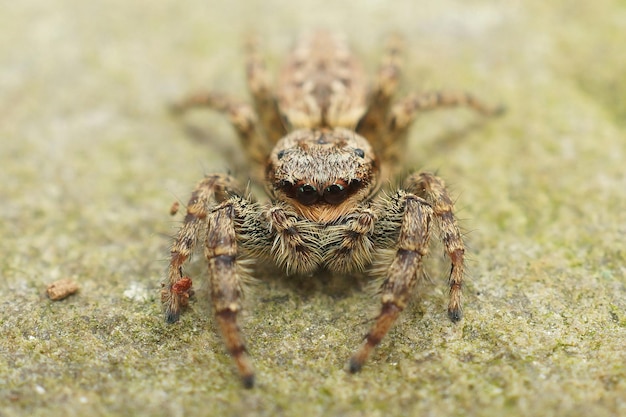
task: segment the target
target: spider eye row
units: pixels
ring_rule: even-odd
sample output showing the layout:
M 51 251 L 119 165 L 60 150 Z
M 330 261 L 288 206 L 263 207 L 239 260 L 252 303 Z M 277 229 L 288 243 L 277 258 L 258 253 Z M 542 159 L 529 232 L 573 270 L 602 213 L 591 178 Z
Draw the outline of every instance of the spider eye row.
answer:
M 295 184 L 288 182 L 282 182 L 282 187 L 290 197 L 294 198 L 300 203 L 304 205 L 312 205 L 320 202 L 324 202 L 328 204 L 335 205 L 339 204 L 343 201 L 361 185 L 360 181 L 354 180 L 348 184 L 346 181 L 340 180 L 326 186 L 321 190 L 309 183 L 301 181 Z

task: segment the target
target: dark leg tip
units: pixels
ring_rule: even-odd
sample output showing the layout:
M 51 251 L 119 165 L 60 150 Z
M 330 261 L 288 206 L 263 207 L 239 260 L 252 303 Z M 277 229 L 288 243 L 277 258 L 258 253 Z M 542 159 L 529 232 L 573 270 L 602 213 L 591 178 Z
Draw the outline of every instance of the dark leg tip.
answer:
M 360 372 L 362 368 L 363 364 L 355 358 L 354 357 L 350 359 L 349 364 L 349 372 L 353 374 Z
M 255 383 L 255 375 L 253 374 L 250 375 L 242 376 L 242 381 L 244 388 L 249 389 L 253 388 Z
M 456 323 L 460 321 L 462 318 L 462 312 L 459 310 L 461 309 L 455 309 L 451 310 L 448 310 L 448 316 L 452 322 Z
M 178 321 L 180 316 L 180 313 L 176 312 L 166 312 L 165 319 L 166 317 L 166 323 L 171 324 L 172 324 Z

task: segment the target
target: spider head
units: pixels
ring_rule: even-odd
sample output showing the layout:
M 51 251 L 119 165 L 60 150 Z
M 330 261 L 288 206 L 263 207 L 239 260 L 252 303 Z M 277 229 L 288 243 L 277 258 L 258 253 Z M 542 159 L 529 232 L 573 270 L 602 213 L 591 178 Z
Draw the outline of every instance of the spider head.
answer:
M 332 222 L 353 209 L 355 205 L 371 196 L 377 190 L 378 180 L 378 164 L 373 150 L 367 140 L 350 130 L 337 128 L 333 130 L 312 130 L 304 129 L 293 132 L 278 142 L 268 160 L 267 175 L 269 193 L 273 198 L 287 202 L 306 218 L 318 222 Z

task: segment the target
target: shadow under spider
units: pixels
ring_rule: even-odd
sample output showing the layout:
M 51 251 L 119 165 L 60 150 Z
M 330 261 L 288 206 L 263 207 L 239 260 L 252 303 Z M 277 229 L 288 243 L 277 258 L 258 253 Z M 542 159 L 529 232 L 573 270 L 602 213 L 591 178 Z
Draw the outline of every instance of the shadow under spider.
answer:
M 371 280 L 361 273 L 349 274 L 338 274 L 323 270 L 321 270 L 311 275 L 285 275 L 283 271 L 276 267 L 270 265 L 266 266 L 257 267 L 255 276 L 262 285 L 267 285 L 270 292 L 275 290 L 281 293 L 287 292 L 302 300 L 306 300 L 313 296 L 320 295 L 328 296 L 334 299 L 343 299 L 363 291 L 365 287 Z

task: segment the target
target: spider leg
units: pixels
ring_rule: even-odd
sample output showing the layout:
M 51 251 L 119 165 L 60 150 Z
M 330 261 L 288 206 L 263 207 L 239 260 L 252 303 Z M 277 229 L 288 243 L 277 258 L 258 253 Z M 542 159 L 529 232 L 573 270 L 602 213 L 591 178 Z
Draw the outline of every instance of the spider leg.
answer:
M 164 307 L 167 323 L 173 323 L 178 320 L 181 310 L 187 303 L 191 284 L 190 279 L 183 274 L 183 266 L 193 252 L 201 235 L 205 232 L 207 224 L 207 216 L 209 212 L 218 202 L 226 200 L 230 194 L 236 194 L 242 192 L 235 180 L 228 176 L 217 174 L 207 176 L 197 184 L 187 205 L 187 212 L 183 223 L 171 248 L 170 262 L 168 270 L 168 283 L 164 287 L 161 296 Z
M 392 199 L 389 206 L 384 209 L 394 220 L 381 216 L 380 222 L 392 221 L 398 222 L 397 214 L 402 212 L 399 227 L 399 232 L 392 261 L 386 270 L 384 281 L 380 289 L 382 306 L 380 313 L 361 346 L 349 361 L 349 371 L 354 373 L 359 371 L 373 350 L 388 332 L 407 303 L 418 278 L 422 272 L 422 258 L 427 255 L 433 217 L 433 209 L 425 200 L 413 194 L 400 190 Z
M 237 315 L 241 309 L 243 269 L 238 258 L 239 252 L 235 222 L 256 222 L 259 205 L 241 196 L 241 190 L 232 177 L 218 174 L 205 177 L 195 188 L 189 201 L 185 219 L 171 250 L 171 258 L 168 273 L 169 283 L 161 293 L 167 322 L 172 323 L 178 320 L 181 309 L 186 303 L 191 283 L 190 279 L 183 274 L 183 264 L 187 261 L 200 238 L 204 235 L 204 253 L 207 260 L 211 294 L 216 320 L 224 339 L 226 347 L 234 359 L 245 386 L 250 388 L 254 383 L 254 370 L 247 353 L 244 341 L 237 323 Z
M 244 340 L 237 322 L 237 315 L 241 311 L 242 287 L 242 281 L 241 272 L 237 264 L 238 249 L 234 221 L 236 215 L 234 204 L 229 200 L 222 204 L 209 216 L 208 227 L 205 249 L 205 256 L 207 260 L 210 280 L 211 296 L 216 318 L 227 348 L 235 362 L 245 387 L 249 388 L 254 385 L 254 369 L 247 352 Z
M 385 47 L 385 52 L 383 56 L 379 67 L 375 86 L 369 95 L 369 106 L 367 112 L 360 121 L 357 127 L 357 132 L 369 140 L 375 147 L 378 152 L 382 151 L 381 146 L 386 127 L 386 119 L 389 111 L 391 100 L 396 90 L 400 76 L 401 70 L 401 56 L 404 48 L 402 36 L 394 34 L 388 38 Z
M 464 275 L 464 257 L 465 247 L 459 227 L 453 213 L 454 204 L 442 179 L 429 173 L 420 173 L 409 177 L 405 182 L 405 188 L 423 198 L 431 205 L 438 224 L 445 250 L 451 262 L 451 267 L 449 279 L 449 297 L 448 314 L 451 320 L 455 322 L 459 321 L 462 316 L 461 294 Z
M 267 137 L 271 143 L 275 143 L 287 133 L 279 111 L 276 100 L 272 93 L 270 78 L 265 63 L 258 50 L 259 41 L 257 36 L 252 35 L 248 39 L 245 46 L 246 60 L 246 75 L 248 86 L 253 98 L 257 114 L 259 115 L 260 123 L 264 130 Z
M 387 120 L 386 133 L 383 138 L 383 160 L 397 166 L 402 159 L 402 155 L 405 149 L 408 130 L 420 112 L 452 107 L 467 107 L 484 116 L 497 116 L 503 113 L 505 109 L 501 106 L 491 107 L 469 93 L 463 92 L 450 92 L 432 91 L 434 92 L 415 93 L 408 96 L 393 105 L 390 109 Z
M 414 93 L 406 97 L 397 103 L 391 108 L 389 126 L 389 131 L 407 129 L 416 118 L 419 112 L 434 110 L 441 108 L 465 106 L 485 116 L 496 116 L 501 114 L 505 109 L 501 106 L 493 107 L 486 104 L 469 93 L 465 92 L 453 92 L 431 91 L 433 92 Z
M 256 113 L 250 105 L 233 99 L 225 94 L 214 92 L 200 92 L 189 95 L 171 106 L 172 113 L 179 115 L 186 112 L 191 109 L 199 107 L 206 107 L 229 116 L 229 120 L 239 136 L 242 145 L 247 154 L 249 159 L 261 166 L 265 164 L 267 156 L 271 148 L 267 140 L 258 127 L 258 122 Z

